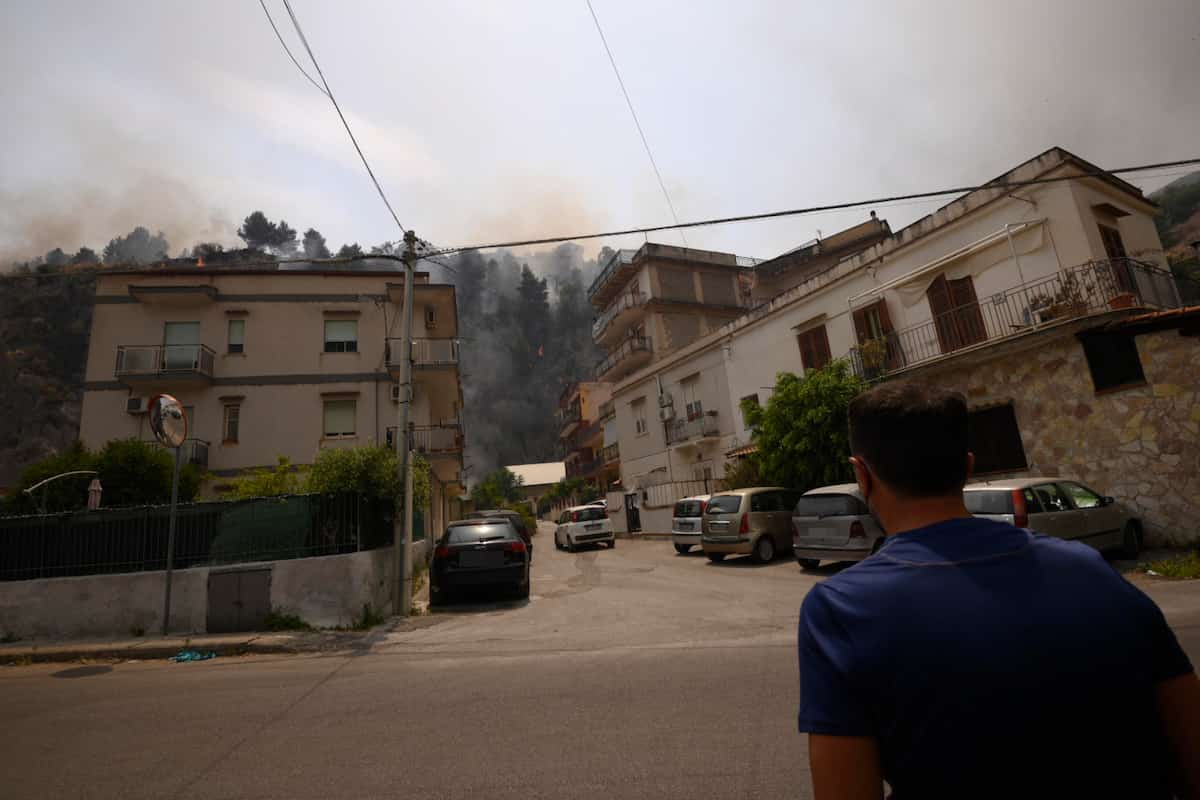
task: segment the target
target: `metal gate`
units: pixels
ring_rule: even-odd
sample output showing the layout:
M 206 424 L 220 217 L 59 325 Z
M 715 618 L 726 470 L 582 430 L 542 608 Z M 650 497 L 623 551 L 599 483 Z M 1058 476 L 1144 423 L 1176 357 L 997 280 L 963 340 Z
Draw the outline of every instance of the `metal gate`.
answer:
M 270 587 L 271 569 L 262 569 L 210 572 L 208 582 L 207 632 L 220 633 L 263 629 L 270 607 Z

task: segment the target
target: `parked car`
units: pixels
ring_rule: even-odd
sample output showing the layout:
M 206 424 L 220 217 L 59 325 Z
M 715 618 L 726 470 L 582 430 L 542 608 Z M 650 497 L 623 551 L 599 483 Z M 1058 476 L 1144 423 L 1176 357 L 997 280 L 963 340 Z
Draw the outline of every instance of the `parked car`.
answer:
M 1076 481 L 1050 477 L 1032 477 L 1010 480 L 978 482 L 964 487 L 964 499 L 968 510 L 975 516 L 1005 521 L 1040 533 L 1083 542 L 1101 551 L 1118 551 L 1124 558 L 1135 559 L 1143 546 L 1143 531 L 1141 521 L 1111 497 L 1105 496 Z
M 674 507 L 672 519 L 672 539 L 676 553 L 685 554 L 693 547 L 701 545 L 702 525 L 703 517 L 710 495 L 699 495 L 679 500 Z
M 528 598 L 530 585 L 530 562 L 527 545 L 515 528 L 508 520 L 500 516 L 451 522 L 436 544 L 430 570 L 430 604 L 438 605 L 448 602 L 464 588 L 497 587 L 507 589 L 518 597 Z
M 604 507 L 592 505 L 571 507 L 563 511 L 559 518 L 555 533 L 555 547 L 573 553 L 580 545 L 606 543 L 610 549 L 615 548 L 615 537 L 612 524 Z
M 799 498 L 792 512 L 793 550 L 796 559 L 803 569 L 815 569 L 822 560 L 839 561 L 860 561 L 878 550 L 885 541 L 886 535 L 869 512 L 857 485 L 852 483 L 822 487 L 811 490 Z
M 702 522 L 701 545 L 706 556 L 713 562 L 722 561 L 728 554 L 750 554 L 761 563 L 770 562 L 781 552 L 785 552 L 792 542 L 791 513 L 799 497 L 799 492 L 778 487 L 756 487 L 723 492 L 710 497 Z
M 519 512 L 507 509 L 487 509 L 470 512 L 466 519 L 482 519 L 492 517 L 500 517 L 508 520 L 515 528 L 527 545 L 530 561 L 532 560 L 533 548 L 532 536 L 534 532 L 529 529 L 524 518 Z

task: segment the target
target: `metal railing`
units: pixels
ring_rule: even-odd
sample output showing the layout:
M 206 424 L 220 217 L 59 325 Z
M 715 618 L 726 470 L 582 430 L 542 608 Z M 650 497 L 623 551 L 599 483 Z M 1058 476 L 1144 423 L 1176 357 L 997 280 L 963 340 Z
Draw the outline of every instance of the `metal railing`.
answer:
M 177 568 L 276 560 L 347 553 L 387 546 L 392 540 L 392 503 L 356 495 L 296 495 L 239 501 L 183 504 L 179 505 L 173 567 Z M 169 505 L 0 518 L 0 581 L 159 570 L 165 569 L 169 516 Z
M 862 378 L 873 380 L 899 369 L 927 362 L 971 346 L 1024 333 L 1051 323 L 1074 319 L 1114 309 L 1136 307 L 1171 308 L 1179 305 L 1177 289 L 1171 274 L 1153 265 L 1127 258 L 1091 262 L 1059 272 L 1052 276 L 1023 284 L 937 315 L 929 321 L 897 330 L 851 349 L 849 357 L 853 370 Z
M 412 437 L 413 449 L 420 453 L 452 453 L 461 451 L 463 447 L 463 436 L 460 428 L 444 426 L 413 426 L 412 431 Z
M 642 292 L 623 292 L 620 296 L 611 302 L 607 308 L 597 317 L 592 328 L 592 336 L 594 340 L 600 338 L 604 331 L 617 316 L 627 310 L 644 306 L 647 301 L 647 295 Z
M 152 377 L 168 375 L 173 376 L 185 375 L 189 373 L 211 377 L 213 373 L 215 354 L 212 349 L 204 345 L 150 345 L 144 346 L 118 345 L 117 350 L 115 372 L 115 377 Z
M 632 337 L 625 340 L 604 359 L 597 364 L 596 371 L 597 377 L 603 376 L 610 371 L 623 360 L 637 353 L 652 353 L 649 337 Z
M 414 338 L 412 344 L 412 353 L 413 365 L 419 367 L 457 366 L 459 362 L 459 340 L 451 338 Z M 386 360 L 389 367 L 400 366 L 403 339 L 399 337 L 391 337 L 386 340 Z
M 182 446 L 183 448 L 182 456 L 185 462 L 204 468 L 208 468 L 210 442 L 200 439 L 186 439 Z
M 568 462 L 566 466 L 566 472 L 568 477 L 579 477 L 588 476 L 592 474 L 602 467 L 602 462 L 596 459 L 591 459 L 587 460 L 580 460 Z
M 618 461 L 620 457 L 619 452 L 619 443 L 614 443 L 603 448 L 602 453 L 603 460 L 606 464 Z
M 610 400 L 599 405 L 597 411 L 598 419 L 602 421 L 615 417 L 615 405 L 614 401 Z
M 622 249 L 615 252 L 603 266 L 600 273 L 592 283 L 587 292 L 589 299 L 595 295 L 599 290 L 612 276 L 621 267 L 633 263 L 634 258 L 638 251 L 630 249 Z
M 579 423 L 582 417 L 581 406 L 577 404 L 573 405 L 561 411 L 561 417 L 560 430 L 565 431 L 568 427 Z
M 709 411 L 691 420 L 683 419 L 675 419 L 667 428 L 667 444 L 676 444 L 690 440 L 711 437 L 720 436 L 720 430 L 716 411 Z

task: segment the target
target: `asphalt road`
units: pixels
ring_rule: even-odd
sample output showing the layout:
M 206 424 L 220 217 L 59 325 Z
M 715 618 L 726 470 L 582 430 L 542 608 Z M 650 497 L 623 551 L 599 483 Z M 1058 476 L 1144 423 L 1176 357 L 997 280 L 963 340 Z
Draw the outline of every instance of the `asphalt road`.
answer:
M 560 554 L 545 533 L 538 537 L 531 601 L 468 604 L 435 614 L 417 629 L 382 631 L 353 655 L 229 658 L 189 664 L 41 665 L 0 669 L 0 797 L 411 797 L 563 798 L 809 797 L 807 754 L 794 723 L 798 695 L 794 643 L 798 607 L 807 589 L 824 575 L 803 575 L 790 560 L 759 567 L 739 558 L 711 566 L 701 555 L 676 556 L 669 543 L 620 541 L 616 549 Z M 1200 659 L 1200 584 L 1150 586 L 1193 658 Z

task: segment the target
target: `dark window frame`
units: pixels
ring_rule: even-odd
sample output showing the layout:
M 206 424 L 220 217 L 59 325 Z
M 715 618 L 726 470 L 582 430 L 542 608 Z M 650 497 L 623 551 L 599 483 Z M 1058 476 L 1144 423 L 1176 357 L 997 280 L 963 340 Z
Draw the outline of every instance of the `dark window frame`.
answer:
M 1095 394 L 1099 395 L 1144 386 L 1148 383 L 1134 334 L 1120 332 L 1094 332 L 1078 336 L 1087 363 Z
M 797 332 L 796 337 L 800 352 L 802 366 L 805 371 L 822 369 L 833 361 L 826 326 L 822 324 L 803 331 Z
M 1028 459 L 1020 433 L 1020 427 L 1016 417 L 1014 403 L 1008 403 L 969 410 L 968 446 L 976 458 L 974 474 L 979 475 L 1013 472 L 1028 469 Z

